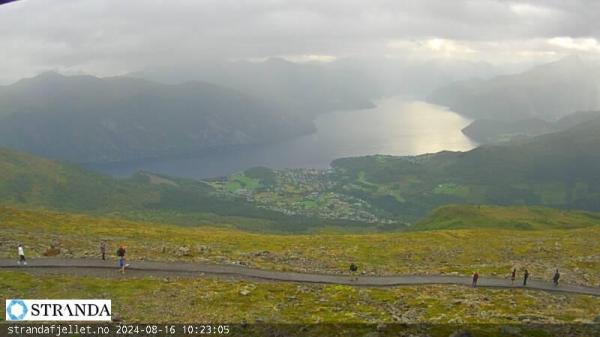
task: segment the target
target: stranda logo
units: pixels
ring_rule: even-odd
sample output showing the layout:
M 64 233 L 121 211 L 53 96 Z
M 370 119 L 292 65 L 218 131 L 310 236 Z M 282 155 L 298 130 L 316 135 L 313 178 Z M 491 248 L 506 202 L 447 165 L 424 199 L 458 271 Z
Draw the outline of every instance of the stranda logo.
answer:
M 9 321 L 111 321 L 111 300 L 28 300 L 8 299 L 6 302 L 6 320 Z
M 6 305 L 7 315 L 6 320 L 23 320 L 27 314 L 28 313 L 28 309 L 26 304 L 21 300 L 11 300 L 10 303 L 7 300 L 7 307 Z

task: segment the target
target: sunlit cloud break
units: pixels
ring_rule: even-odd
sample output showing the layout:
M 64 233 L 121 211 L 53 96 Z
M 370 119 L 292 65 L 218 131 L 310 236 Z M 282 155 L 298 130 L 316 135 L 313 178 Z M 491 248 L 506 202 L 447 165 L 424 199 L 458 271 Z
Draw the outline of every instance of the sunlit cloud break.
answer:
M 597 39 L 593 38 L 582 38 L 560 37 L 556 37 L 548 40 L 549 44 L 563 48 L 577 51 L 590 52 L 600 52 L 600 45 Z

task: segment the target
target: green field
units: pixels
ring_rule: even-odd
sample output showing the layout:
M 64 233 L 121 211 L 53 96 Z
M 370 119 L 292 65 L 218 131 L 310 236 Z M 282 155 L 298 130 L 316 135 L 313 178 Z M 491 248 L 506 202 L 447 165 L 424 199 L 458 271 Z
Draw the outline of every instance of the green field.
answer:
M 580 211 L 569 211 L 540 207 L 510 206 L 505 207 L 481 205 L 451 205 L 438 208 L 414 226 L 413 229 L 420 230 L 445 229 L 504 229 L 527 230 L 570 229 L 587 227 L 600 224 L 600 214 L 596 213 Z

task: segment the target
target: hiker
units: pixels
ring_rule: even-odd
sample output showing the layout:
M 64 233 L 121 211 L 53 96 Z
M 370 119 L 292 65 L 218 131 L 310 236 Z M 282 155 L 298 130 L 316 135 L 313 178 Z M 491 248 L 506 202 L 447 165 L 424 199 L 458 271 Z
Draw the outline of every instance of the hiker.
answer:
M 18 254 L 19 258 L 18 263 L 19 265 L 24 264 L 22 265 L 27 265 L 26 256 L 25 258 L 24 250 L 22 244 L 19 244 L 18 247 Z
M 525 269 L 524 273 L 523 286 L 526 286 L 527 285 L 527 281 L 530 275 L 527 269 Z
M 553 279 L 554 286 L 557 287 L 559 283 L 560 275 L 559 271 L 560 270 L 556 269 Z
M 126 251 L 125 247 L 121 244 L 117 251 L 117 255 L 119 258 L 119 265 L 121 273 L 124 274 L 126 265 L 125 264 L 125 257 Z
M 473 274 L 472 281 L 472 286 L 473 288 L 477 287 L 477 283 L 479 278 L 479 276 L 478 272 L 476 272 Z
M 106 249 L 107 243 L 106 245 L 106 240 L 102 240 L 100 244 L 100 249 L 102 260 L 105 260 Z
M 511 274 L 511 285 L 514 285 L 514 282 L 516 278 L 516 268 L 514 268 Z
M 358 277 L 354 275 L 358 270 L 357 264 L 351 263 L 350 268 L 349 266 L 350 271 L 353 276 L 352 278 L 351 276 L 351 281 L 359 280 L 358 279 Z

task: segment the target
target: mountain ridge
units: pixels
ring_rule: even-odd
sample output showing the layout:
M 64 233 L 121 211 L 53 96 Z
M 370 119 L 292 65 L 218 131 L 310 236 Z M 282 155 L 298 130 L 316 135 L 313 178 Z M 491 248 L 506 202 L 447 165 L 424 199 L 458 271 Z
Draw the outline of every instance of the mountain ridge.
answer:
M 552 121 L 562 117 L 573 111 L 600 110 L 600 65 L 588 60 L 584 60 L 576 56 L 571 56 L 551 63 L 540 65 L 522 73 L 498 76 L 484 81 L 479 79 L 457 82 L 438 89 L 432 92 L 428 100 L 434 103 L 450 107 L 453 111 L 475 119 L 517 120 L 531 118 L 539 118 Z
M 584 123 L 600 117 L 600 111 L 579 111 L 561 118 L 553 123 L 540 118 L 533 118 L 522 120 L 509 121 L 485 119 L 478 119 L 474 121 L 466 127 L 462 129 L 463 134 L 480 143 L 491 143 L 509 141 L 515 138 L 524 137 L 531 137 L 549 133 L 563 131 L 578 124 Z
M 315 131 L 312 121 L 286 116 L 260 100 L 230 89 L 206 83 L 192 82 L 175 85 L 160 84 L 141 79 L 114 77 L 103 79 L 91 76 L 64 76 L 54 73 L 45 73 L 40 76 L 22 80 L 10 86 L 0 87 L 0 144 L 10 147 L 57 159 L 86 163 L 120 161 L 149 158 L 178 154 L 193 154 L 198 151 L 240 145 L 263 144 Z

